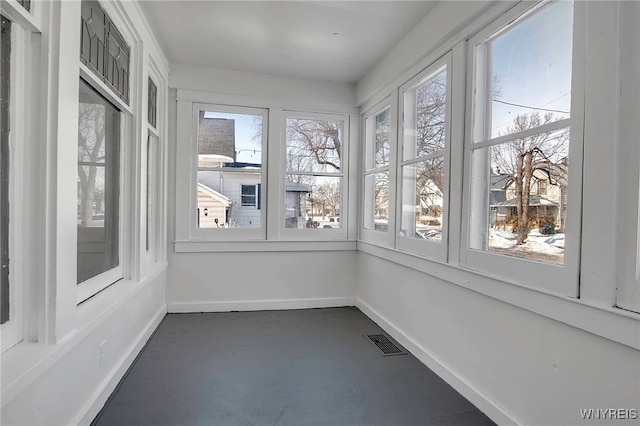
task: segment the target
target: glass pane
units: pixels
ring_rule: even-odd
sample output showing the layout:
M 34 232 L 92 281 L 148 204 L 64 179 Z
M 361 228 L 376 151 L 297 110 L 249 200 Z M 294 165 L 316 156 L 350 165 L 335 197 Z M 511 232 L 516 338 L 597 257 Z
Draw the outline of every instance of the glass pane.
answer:
M 367 146 L 366 169 L 379 168 L 385 167 L 389 165 L 390 146 L 390 118 L 389 107 L 382 112 L 367 119 L 366 127 L 367 135 Z
M 365 208 L 364 228 L 383 231 L 387 231 L 388 227 L 389 201 L 389 176 L 388 172 L 372 174 L 365 176 Z
M 261 171 L 257 169 L 253 171 L 198 171 L 197 202 L 197 226 L 201 228 L 231 228 L 235 229 L 256 228 L 261 227 L 261 212 L 260 208 L 261 192 Z
M 148 123 L 154 127 L 156 127 L 157 121 L 157 87 L 153 80 L 149 76 L 148 81 Z
M 159 140 L 157 136 L 150 132 L 149 131 L 147 145 L 147 184 L 146 188 L 147 206 L 146 229 L 146 250 L 149 251 L 154 244 L 155 229 L 155 218 L 157 217 L 156 206 L 156 188 L 157 152 Z
M 446 133 L 446 111 L 447 105 L 446 68 L 407 92 L 404 96 L 404 121 L 403 158 L 407 160 L 440 152 L 445 149 Z
M 198 125 L 198 167 L 230 167 L 246 169 L 260 169 L 262 165 L 262 156 L 263 122 L 262 115 L 256 114 L 244 114 L 209 111 L 200 111 Z
M 571 66 L 572 60 L 573 2 L 557 1 L 542 7 L 524 19 L 517 22 L 488 41 L 485 48 L 478 51 L 490 52 L 491 81 L 490 100 L 485 103 L 491 111 L 489 118 L 490 124 L 485 132 L 492 138 L 520 131 L 516 121 L 521 117 L 532 117 L 536 114 L 542 123 L 569 118 L 571 98 Z
M 302 229 L 316 229 L 341 228 L 340 218 L 341 204 L 341 188 L 342 178 L 336 177 L 301 175 L 287 174 L 285 178 L 285 228 Z
M 344 125 L 343 121 L 288 118 L 286 122 L 286 171 L 318 172 L 341 172 L 342 143 L 343 139 Z
M 444 157 L 438 157 L 423 161 L 403 167 L 403 193 L 401 235 L 409 238 L 424 239 L 436 241 L 442 241 L 442 227 L 444 208 L 443 199 L 444 177 Z
M 11 21 L 0 15 L 1 28 L 0 49 L 0 129 L 1 132 L 0 143 L 0 260 L 0 323 L 4 323 L 10 319 L 10 313 L 9 254 L 9 169 L 10 165 L 9 156 L 9 138 L 10 130 L 9 115 L 11 107 L 10 103 L 11 37 Z
M 119 111 L 81 79 L 79 102 L 77 211 L 78 239 L 78 263 L 77 278 L 79 283 L 117 266 L 119 262 L 119 151 L 120 116 Z
M 569 131 L 567 127 L 559 131 L 545 133 L 518 140 L 508 142 L 474 152 L 474 157 L 478 158 L 490 156 L 490 169 L 480 169 L 481 161 L 473 161 L 477 166 L 474 171 L 474 178 L 479 181 L 484 181 L 484 197 L 488 201 L 485 205 L 485 243 L 472 244 L 472 248 L 513 256 L 546 263 L 562 265 L 564 261 L 564 232 L 566 225 L 569 153 Z

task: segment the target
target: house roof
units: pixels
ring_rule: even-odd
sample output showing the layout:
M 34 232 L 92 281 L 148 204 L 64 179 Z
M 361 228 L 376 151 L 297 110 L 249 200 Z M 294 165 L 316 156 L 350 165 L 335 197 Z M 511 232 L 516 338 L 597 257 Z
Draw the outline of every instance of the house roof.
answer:
M 532 193 L 529 197 L 529 207 L 543 206 L 558 207 L 558 203 L 552 201 L 548 199 Z M 507 200 L 490 205 L 493 207 L 516 207 L 516 198 L 512 198 Z
M 311 192 L 309 187 L 305 185 L 300 183 L 290 182 L 285 182 L 285 191 L 288 192 Z
M 513 178 L 513 175 L 504 173 L 499 174 L 491 174 L 491 190 L 494 191 L 505 190 L 510 183 Z
M 204 111 L 200 111 L 199 115 L 198 136 L 198 154 L 209 156 L 221 156 L 229 158 L 234 162 L 236 157 L 235 148 L 235 120 L 222 118 L 207 118 Z
M 199 182 L 198 184 L 198 190 L 206 194 L 212 198 L 222 203 L 225 207 L 231 205 L 231 200 L 226 196 L 204 184 Z

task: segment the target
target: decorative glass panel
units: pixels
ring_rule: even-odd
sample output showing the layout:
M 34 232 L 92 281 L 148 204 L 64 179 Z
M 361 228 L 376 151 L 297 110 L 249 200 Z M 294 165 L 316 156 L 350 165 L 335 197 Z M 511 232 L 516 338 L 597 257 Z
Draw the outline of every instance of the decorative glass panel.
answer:
M 31 0 L 18 0 L 18 3 L 22 5 L 27 11 L 30 11 L 31 7 Z
M 89 0 L 83 0 L 81 8 L 81 43 L 80 60 L 88 67 L 103 81 L 116 92 L 125 103 L 129 103 L 130 48 L 121 34 L 97 1 Z
M 148 82 L 148 123 L 154 127 L 156 127 L 157 113 L 157 87 L 150 76 Z

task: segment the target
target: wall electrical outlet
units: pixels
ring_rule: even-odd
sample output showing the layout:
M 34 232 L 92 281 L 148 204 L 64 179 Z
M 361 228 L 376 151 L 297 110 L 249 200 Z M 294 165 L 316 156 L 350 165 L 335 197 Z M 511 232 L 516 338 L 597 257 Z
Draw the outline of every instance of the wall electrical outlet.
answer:
M 105 359 L 105 352 L 106 340 L 105 340 L 100 343 L 100 344 L 98 348 L 98 366 L 99 370 L 103 366 Z

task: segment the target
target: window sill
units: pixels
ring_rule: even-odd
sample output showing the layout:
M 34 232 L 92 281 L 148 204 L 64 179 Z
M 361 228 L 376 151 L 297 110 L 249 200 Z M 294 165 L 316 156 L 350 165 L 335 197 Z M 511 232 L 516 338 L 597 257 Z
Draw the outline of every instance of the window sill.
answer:
M 437 278 L 551 319 L 577 328 L 635 349 L 640 351 L 640 314 L 613 307 L 591 305 L 580 300 L 545 292 L 539 289 L 511 283 L 457 266 L 438 262 L 397 250 L 358 240 L 357 250 L 424 273 Z
M 278 241 L 174 241 L 174 249 L 176 253 L 220 252 L 280 252 L 305 251 L 309 252 L 320 251 L 355 251 L 357 244 L 355 240 L 328 241 L 324 240 L 288 241 L 280 240 Z

